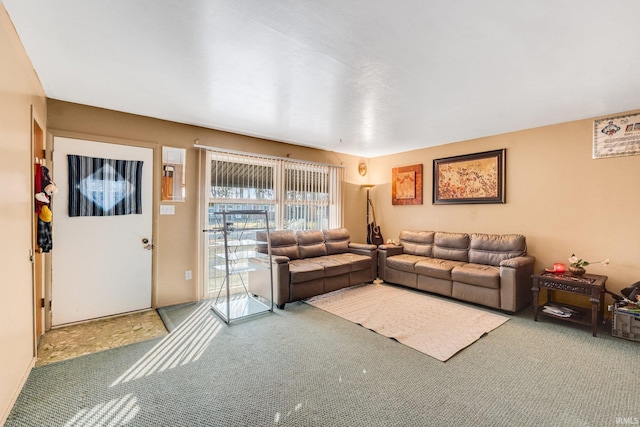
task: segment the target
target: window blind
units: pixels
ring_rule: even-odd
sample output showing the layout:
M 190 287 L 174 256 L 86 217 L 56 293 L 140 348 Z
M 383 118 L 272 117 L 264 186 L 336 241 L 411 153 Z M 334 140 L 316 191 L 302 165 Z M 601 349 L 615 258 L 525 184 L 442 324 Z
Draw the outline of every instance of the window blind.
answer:
M 343 168 L 338 166 L 293 160 L 255 156 L 248 154 L 221 152 L 211 150 L 207 152 L 210 169 L 209 202 L 208 207 L 210 212 L 225 210 L 242 210 L 251 209 L 266 210 L 271 213 L 272 228 L 298 230 L 336 228 L 341 226 L 341 190 L 343 178 Z

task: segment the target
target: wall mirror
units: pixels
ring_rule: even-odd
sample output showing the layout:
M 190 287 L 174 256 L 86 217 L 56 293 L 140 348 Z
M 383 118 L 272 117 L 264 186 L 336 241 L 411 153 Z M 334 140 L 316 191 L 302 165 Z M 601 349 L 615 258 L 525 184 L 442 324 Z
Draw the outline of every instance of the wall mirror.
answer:
M 182 148 L 163 147 L 162 156 L 162 194 L 161 201 L 167 201 L 180 202 L 185 201 L 186 190 L 185 187 L 185 171 L 186 149 Z

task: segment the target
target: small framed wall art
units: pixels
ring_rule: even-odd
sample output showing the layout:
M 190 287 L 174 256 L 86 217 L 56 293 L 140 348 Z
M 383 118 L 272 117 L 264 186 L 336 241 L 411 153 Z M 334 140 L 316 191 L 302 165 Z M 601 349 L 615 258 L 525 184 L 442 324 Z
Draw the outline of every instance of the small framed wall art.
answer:
M 419 205 L 423 203 L 423 164 L 392 168 L 392 205 Z
M 166 202 L 185 202 L 185 171 L 186 149 L 169 147 L 164 146 L 162 150 L 162 172 L 161 201 Z
M 640 114 L 629 114 L 599 119 L 594 121 L 593 147 L 593 159 L 622 156 L 640 155 Z
M 491 203 L 505 203 L 505 181 L 506 149 L 497 150 L 433 160 L 433 204 L 468 204 Z

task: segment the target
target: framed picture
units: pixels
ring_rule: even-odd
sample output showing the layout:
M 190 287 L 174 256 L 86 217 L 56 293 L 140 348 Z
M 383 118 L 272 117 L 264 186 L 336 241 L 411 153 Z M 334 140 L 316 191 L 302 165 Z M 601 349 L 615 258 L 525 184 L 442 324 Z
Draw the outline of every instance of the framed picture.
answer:
M 185 202 L 185 171 L 186 149 L 169 147 L 164 146 L 162 150 L 163 161 L 162 166 L 162 170 L 161 201 L 166 202 Z
M 467 204 L 490 203 L 505 203 L 505 179 L 506 149 L 491 151 L 433 160 L 433 204 Z
M 640 114 L 631 114 L 605 118 L 594 121 L 593 148 L 593 159 L 622 156 L 640 155 Z
M 392 205 L 418 205 L 423 203 L 423 165 L 417 165 L 393 168 L 392 171 Z

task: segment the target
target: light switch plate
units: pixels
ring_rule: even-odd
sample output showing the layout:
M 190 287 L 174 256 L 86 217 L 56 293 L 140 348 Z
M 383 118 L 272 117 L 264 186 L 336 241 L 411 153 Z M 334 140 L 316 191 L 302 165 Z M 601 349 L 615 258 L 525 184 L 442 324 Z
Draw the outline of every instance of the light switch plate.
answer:
M 160 205 L 160 215 L 175 215 L 175 206 L 173 205 Z

